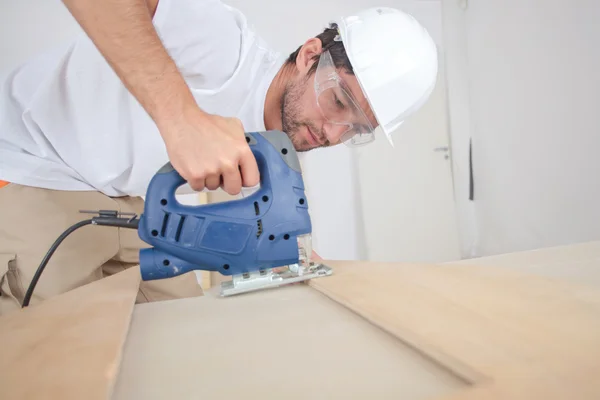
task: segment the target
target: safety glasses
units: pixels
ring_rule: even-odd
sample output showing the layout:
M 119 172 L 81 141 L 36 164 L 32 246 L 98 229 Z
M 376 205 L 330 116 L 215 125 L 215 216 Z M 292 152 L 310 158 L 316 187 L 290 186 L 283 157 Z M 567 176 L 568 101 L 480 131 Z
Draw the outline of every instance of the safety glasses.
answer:
M 374 128 L 362 110 L 346 85 L 337 72 L 332 58 L 328 50 L 325 50 L 320 57 L 315 76 L 314 87 L 318 105 L 324 118 L 327 120 L 326 129 L 333 129 L 337 134 L 341 134 L 340 141 L 349 146 L 361 146 L 370 143 L 374 140 Z

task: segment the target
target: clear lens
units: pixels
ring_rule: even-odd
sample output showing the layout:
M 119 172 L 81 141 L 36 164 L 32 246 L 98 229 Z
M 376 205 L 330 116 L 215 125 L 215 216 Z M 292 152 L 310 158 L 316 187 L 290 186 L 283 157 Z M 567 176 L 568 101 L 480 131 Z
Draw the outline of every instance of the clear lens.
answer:
M 317 95 L 317 102 L 323 115 L 335 129 L 341 130 L 341 141 L 352 146 L 356 146 L 369 143 L 374 140 L 373 128 L 368 119 L 350 92 L 345 86 L 335 69 L 333 61 L 328 51 L 324 51 L 321 55 L 315 78 L 315 91 Z

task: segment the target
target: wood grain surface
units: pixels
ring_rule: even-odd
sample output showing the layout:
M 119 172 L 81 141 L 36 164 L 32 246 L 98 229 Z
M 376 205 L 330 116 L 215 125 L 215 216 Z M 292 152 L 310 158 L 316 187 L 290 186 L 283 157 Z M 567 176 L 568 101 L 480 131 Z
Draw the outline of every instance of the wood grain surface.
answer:
M 43 302 L 4 316 L 0 317 L 0 398 L 9 400 L 34 399 L 88 400 L 97 399 L 110 399 L 119 370 L 123 346 L 127 334 L 140 280 L 139 269 L 133 268 L 49 299 Z
M 452 264 L 434 265 L 370 262 L 326 261 L 334 270 L 334 275 L 302 284 L 225 298 L 215 296 L 216 288 L 202 297 L 134 305 L 139 283 L 139 271 L 133 269 L 80 288 L 0 319 L 0 397 L 10 399 L 49 398 L 72 399 L 195 399 L 199 398 L 314 399 L 425 399 L 438 400 L 555 399 L 600 400 L 600 287 L 576 282 L 576 267 L 585 265 L 585 276 L 600 276 L 600 263 L 588 246 L 586 257 L 548 251 L 549 257 L 525 255 L 537 269 L 560 262 L 564 272 L 535 276 L 501 265 L 489 266 Z M 518 263 L 518 256 L 514 255 L 503 262 Z
M 335 271 L 331 278 L 311 280 L 310 286 L 353 311 L 465 379 L 471 386 L 462 392 L 436 398 L 451 399 L 561 399 L 569 397 L 580 399 L 600 399 L 600 315 L 600 291 L 590 286 L 573 284 L 498 267 L 478 267 L 474 265 L 455 265 L 449 266 L 333 261 L 328 263 Z
M 466 383 L 385 332 L 304 284 L 219 299 L 212 291 L 201 298 L 136 305 L 114 399 L 238 399 L 389 399 L 420 400 L 451 393 L 464 387 Z

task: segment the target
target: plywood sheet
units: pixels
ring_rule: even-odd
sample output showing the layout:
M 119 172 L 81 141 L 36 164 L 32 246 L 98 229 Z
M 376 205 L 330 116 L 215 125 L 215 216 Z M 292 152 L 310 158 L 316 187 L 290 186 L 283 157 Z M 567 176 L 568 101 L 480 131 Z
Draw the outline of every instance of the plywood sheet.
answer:
M 600 370 L 600 291 L 587 286 L 571 284 L 496 267 L 418 265 L 397 263 L 371 263 L 339 261 L 329 263 L 335 270 L 334 276 L 311 281 L 310 286 L 350 309 L 459 375 L 472 384 L 472 388 L 445 398 L 452 399 L 498 398 L 543 399 L 565 398 L 566 394 L 578 399 L 600 399 L 600 381 L 596 379 Z
M 330 261 L 334 275 L 304 284 L 221 299 L 211 293 L 202 297 L 134 305 L 139 282 L 139 270 L 130 270 L 73 291 L 12 315 L 0 318 L 0 385 L 2 398 L 20 399 L 46 395 L 50 398 L 154 399 L 175 398 L 384 398 L 455 400 L 480 399 L 600 399 L 600 290 L 588 285 L 568 284 L 552 278 L 529 275 L 508 268 L 449 265 L 440 266 L 393 263 Z
M 479 267 L 495 266 L 541 276 L 553 278 L 558 280 L 593 286 L 600 289 L 600 241 L 594 241 L 534 250 L 510 253 L 492 256 L 475 258 L 445 263 L 442 265 L 471 265 Z
M 463 381 L 357 315 L 305 285 L 295 285 L 284 288 L 247 294 L 229 298 L 216 298 L 209 294 L 201 298 L 137 305 L 135 311 L 114 399 L 234 399 L 238 398 L 267 399 L 426 399 L 452 393 L 466 385 Z
M 0 318 L 0 398 L 13 400 L 42 398 L 68 400 L 93 399 L 110 399 L 120 364 L 124 340 L 126 336 L 140 281 L 139 270 L 133 268 Z

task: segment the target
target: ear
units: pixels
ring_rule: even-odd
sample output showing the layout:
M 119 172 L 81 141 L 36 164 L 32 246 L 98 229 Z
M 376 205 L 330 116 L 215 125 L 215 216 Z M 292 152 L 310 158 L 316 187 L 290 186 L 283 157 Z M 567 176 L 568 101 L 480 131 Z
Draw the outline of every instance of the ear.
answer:
M 314 62 L 318 61 L 317 57 L 321 54 L 322 50 L 322 44 L 320 39 L 316 38 L 311 38 L 304 43 L 299 52 L 296 59 L 296 66 L 298 70 L 301 74 L 306 74 L 309 70 Z

